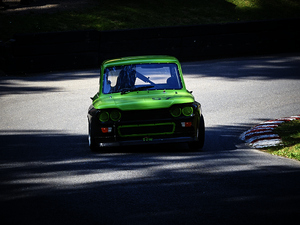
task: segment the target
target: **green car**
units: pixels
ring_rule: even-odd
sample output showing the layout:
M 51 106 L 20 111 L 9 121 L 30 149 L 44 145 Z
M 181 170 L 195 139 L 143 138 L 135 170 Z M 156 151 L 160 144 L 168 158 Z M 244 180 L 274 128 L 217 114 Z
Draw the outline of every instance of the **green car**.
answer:
M 183 77 L 180 63 L 176 58 L 169 56 L 140 56 L 136 57 L 129 57 L 107 60 L 102 63 L 101 70 L 99 92 L 92 99 L 92 104 L 88 110 L 88 133 L 89 146 L 92 151 L 106 147 L 149 144 L 170 143 L 180 143 L 184 142 L 188 143 L 191 149 L 200 149 L 204 146 L 205 129 L 204 120 L 201 109 L 201 104 L 194 100 L 193 94 L 186 89 Z

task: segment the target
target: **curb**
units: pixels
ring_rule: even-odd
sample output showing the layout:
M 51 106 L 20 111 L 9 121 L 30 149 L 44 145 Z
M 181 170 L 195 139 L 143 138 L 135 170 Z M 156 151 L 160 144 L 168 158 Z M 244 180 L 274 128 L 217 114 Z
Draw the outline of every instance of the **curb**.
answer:
M 296 120 L 300 120 L 300 115 L 296 116 L 286 117 L 274 120 L 269 120 L 257 125 L 241 134 L 240 139 L 249 144 L 250 147 L 257 148 L 262 148 L 282 145 L 282 141 L 280 137 L 277 134 L 273 133 L 273 130 L 278 127 L 281 123 L 288 121 Z

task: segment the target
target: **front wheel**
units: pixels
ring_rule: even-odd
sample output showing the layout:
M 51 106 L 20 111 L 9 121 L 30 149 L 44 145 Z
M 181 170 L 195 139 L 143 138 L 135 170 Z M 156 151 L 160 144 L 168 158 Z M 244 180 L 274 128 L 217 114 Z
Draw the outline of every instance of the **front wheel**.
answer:
M 202 149 L 204 145 L 205 137 L 205 126 L 204 119 L 203 115 L 201 115 L 199 123 L 199 127 L 198 125 L 196 135 L 197 136 L 197 140 L 193 142 L 190 142 L 189 144 L 189 148 L 193 150 Z
M 96 151 L 98 149 L 96 144 L 94 138 L 92 130 L 92 127 L 89 121 L 88 123 L 88 141 L 89 147 L 91 151 Z

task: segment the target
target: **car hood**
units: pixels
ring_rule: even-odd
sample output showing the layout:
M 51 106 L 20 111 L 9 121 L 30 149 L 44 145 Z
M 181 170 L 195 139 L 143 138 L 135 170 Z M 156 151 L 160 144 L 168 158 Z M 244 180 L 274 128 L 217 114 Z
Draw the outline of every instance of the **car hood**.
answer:
M 124 111 L 133 110 L 146 110 L 163 108 L 167 108 L 175 104 L 190 103 L 194 102 L 194 98 L 192 94 L 191 94 L 185 90 L 149 90 L 151 91 L 146 91 L 132 92 L 124 94 L 118 93 L 102 95 L 94 100 L 93 104 L 96 109 L 100 109 L 117 108 Z

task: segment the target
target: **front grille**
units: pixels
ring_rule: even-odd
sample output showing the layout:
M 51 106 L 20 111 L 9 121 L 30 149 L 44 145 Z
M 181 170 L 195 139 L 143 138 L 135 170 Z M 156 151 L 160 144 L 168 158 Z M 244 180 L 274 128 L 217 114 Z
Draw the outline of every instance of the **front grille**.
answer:
M 170 115 L 169 109 L 156 109 L 154 110 L 142 110 L 124 111 L 122 113 L 122 121 L 137 121 L 154 120 L 159 120 L 163 119 L 172 118 L 171 113 Z
M 166 135 L 173 134 L 175 130 L 175 123 L 158 123 L 156 124 L 149 124 L 129 125 L 122 125 L 118 127 L 118 132 L 120 136 L 121 137 L 125 137 L 144 136 L 163 135 Z

